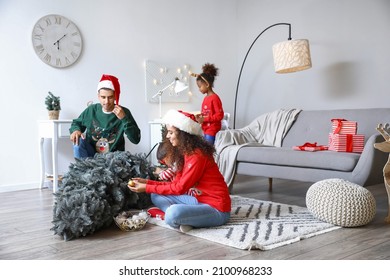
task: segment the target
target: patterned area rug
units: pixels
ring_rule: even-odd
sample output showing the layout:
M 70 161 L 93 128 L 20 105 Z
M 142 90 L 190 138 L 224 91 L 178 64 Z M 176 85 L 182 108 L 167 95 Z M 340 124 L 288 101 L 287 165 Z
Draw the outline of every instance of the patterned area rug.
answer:
M 232 195 L 232 214 L 230 220 L 227 224 L 218 227 L 194 229 L 186 233 L 186 234 L 202 238 L 225 245 L 240 249 L 253 249 L 268 250 L 296 242 L 304 239 L 341 228 L 318 220 L 304 207 L 289 205 L 267 201 L 264 201 Z M 151 217 L 148 222 L 164 227 L 175 230 L 162 221 Z

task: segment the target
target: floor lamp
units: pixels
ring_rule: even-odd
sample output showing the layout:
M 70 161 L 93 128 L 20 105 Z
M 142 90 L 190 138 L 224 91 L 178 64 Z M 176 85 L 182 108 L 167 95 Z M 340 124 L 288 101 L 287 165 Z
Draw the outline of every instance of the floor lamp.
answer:
M 171 87 L 173 87 L 173 90 L 175 94 L 176 94 L 188 88 L 188 85 L 187 85 L 179 80 L 180 79 L 176 77 L 172 82 L 162 89 L 158 91 L 155 95 L 152 96 L 152 99 L 156 98 L 158 95 L 159 99 L 159 117 L 161 120 L 162 116 L 162 95 L 164 91 Z
M 275 23 L 277 24 L 270 25 L 259 34 L 252 43 L 248 50 L 242 63 L 238 78 L 235 96 L 234 106 L 233 123 L 233 129 L 236 125 L 236 115 L 238 92 L 240 80 L 242 72 L 244 66 L 249 53 L 255 43 L 261 35 L 269 29 L 276 26 L 281 25 L 287 25 L 289 28 L 289 34 L 288 41 L 286 41 L 274 44 L 273 49 L 273 53 L 275 72 L 278 73 L 288 73 L 300 71 L 311 68 L 311 60 L 310 53 L 309 44 L 308 40 L 304 39 L 296 40 L 292 40 L 291 35 L 291 24 L 287 23 Z

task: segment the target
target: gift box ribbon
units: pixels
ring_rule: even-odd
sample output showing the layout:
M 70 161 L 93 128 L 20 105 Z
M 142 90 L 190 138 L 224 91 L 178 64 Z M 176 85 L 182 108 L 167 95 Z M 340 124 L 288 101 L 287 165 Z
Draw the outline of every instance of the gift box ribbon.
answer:
M 333 121 L 337 122 L 337 126 L 334 131 L 334 134 L 339 134 L 340 131 L 342 127 L 342 121 L 348 121 L 345 119 L 332 119 L 331 122 L 335 122 Z
M 317 146 L 317 142 L 312 143 L 308 142 L 306 142 L 306 143 L 300 146 L 298 146 L 296 147 L 300 150 L 304 150 L 303 151 L 308 147 L 313 148 L 317 148 L 317 150 L 327 150 L 328 148 L 327 146 L 321 145 Z
M 346 152 L 352 152 L 353 150 L 353 135 L 351 134 L 347 134 L 346 137 Z

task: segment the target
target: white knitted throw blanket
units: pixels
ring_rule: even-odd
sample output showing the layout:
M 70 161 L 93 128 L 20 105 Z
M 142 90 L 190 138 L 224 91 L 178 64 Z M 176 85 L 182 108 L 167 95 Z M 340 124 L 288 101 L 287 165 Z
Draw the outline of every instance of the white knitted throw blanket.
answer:
M 223 176 L 229 187 L 232 183 L 236 168 L 236 158 L 240 149 L 245 146 L 270 146 L 281 147 L 282 141 L 289 129 L 296 119 L 301 109 L 280 109 L 275 111 L 261 115 L 254 120 L 247 126 L 240 129 L 222 130 L 217 133 L 215 142 L 216 154 L 215 159 Z

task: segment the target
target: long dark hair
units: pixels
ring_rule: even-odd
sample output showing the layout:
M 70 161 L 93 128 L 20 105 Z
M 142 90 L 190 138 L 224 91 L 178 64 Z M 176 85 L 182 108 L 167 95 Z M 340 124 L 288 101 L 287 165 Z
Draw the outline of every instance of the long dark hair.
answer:
M 200 150 L 204 155 L 208 157 L 212 160 L 215 152 L 215 148 L 201 136 L 193 135 L 179 129 L 175 128 L 176 137 L 177 137 L 179 144 L 173 148 L 172 162 L 175 162 L 178 170 L 182 170 L 184 165 L 184 155 L 190 155 L 196 151 L 196 150 Z

